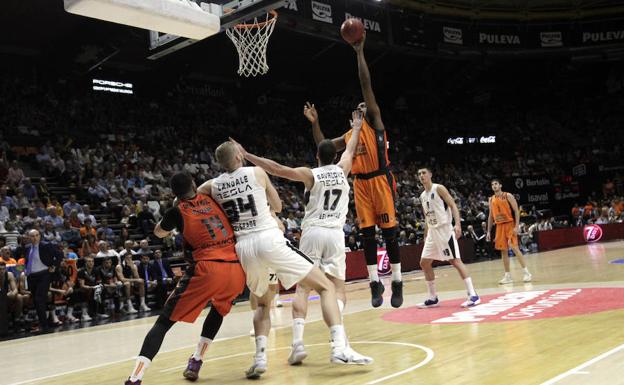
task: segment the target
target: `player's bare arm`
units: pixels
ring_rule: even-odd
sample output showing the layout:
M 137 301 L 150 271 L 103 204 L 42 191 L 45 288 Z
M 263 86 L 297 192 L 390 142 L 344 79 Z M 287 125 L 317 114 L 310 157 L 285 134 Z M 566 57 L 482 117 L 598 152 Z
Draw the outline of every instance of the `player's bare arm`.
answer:
M 254 167 L 254 171 L 256 179 L 261 186 L 265 188 L 267 198 L 271 211 L 278 213 L 282 211 L 282 203 L 276 190 L 269 178 L 267 173 L 263 169 L 259 167 Z
M 302 167 L 292 168 L 281 164 L 273 160 L 261 157 L 248 152 L 237 142 L 231 138 L 229 140 L 236 144 L 246 160 L 263 169 L 269 174 L 294 181 L 303 182 L 308 189 L 312 187 L 314 183 L 314 177 L 310 169 L 306 167 Z
M 351 123 L 352 133 L 351 137 L 337 165 L 342 168 L 346 175 L 350 173 L 352 165 L 353 158 L 359 141 L 360 132 L 362 127 L 363 117 L 362 111 L 357 110 L 352 112 L 352 118 L 350 122 Z
M 489 211 L 487 225 L 486 241 L 489 242 L 490 242 L 491 238 L 491 232 L 493 219 L 492 208 L 492 199 L 490 196 L 489 203 Z
M 519 208 L 517 202 L 515 198 L 512 194 L 507 194 L 507 198 L 513 210 L 515 215 L 515 219 L 514 234 L 518 234 L 519 230 L 520 218 Z
M 198 187 L 197 192 L 197 193 L 205 195 L 212 196 L 212 184 L 213 180 L 211 179 L 210 179 Z
M 319 122 L 318 113 L 314 105 L 309 102 L 305 102 L 303 114 L 310 122 L 312 126 L 313 135 L 316 145 L 326 138 L 325 137 L 321 130 Z M 343 134 L 342 136 L 332 139 L 332 141 L 336 147 L 337 151 L 341 151 L 345 149 L 346 145 L 345 138 Z
M 455 222 L 454 229 L 457 240 L 462 236 L 461 225 L 461 219 L 458 208 L 453 198 L 450 194 L 446 187 L 440 184 L 437 188 L 437 192 L 443 200 L 451 209 L 452 215 Z
M 366 37 L 366 33 L 364 33 L 362 40 L 359 42 L 352 45 L 355 50 L 357 55 L 358 69 L 358 73 L 363 96 L 366 104 L 367 113 L 372 120 L 372 123 L 375 130 L 384 131 L 384 126 L 381 118 L 380 109 L 372 89 L 372 83 L 367 63 L 364 54 L 364 48 Z

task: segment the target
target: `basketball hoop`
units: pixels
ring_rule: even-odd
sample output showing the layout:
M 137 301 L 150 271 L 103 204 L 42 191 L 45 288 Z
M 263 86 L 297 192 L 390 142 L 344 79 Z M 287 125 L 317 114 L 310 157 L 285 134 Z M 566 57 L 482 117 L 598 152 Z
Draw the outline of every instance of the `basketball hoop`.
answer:
M 239 63 L 238 74 L 247 77 L 266 74 L 269 69 L 266 59 L 266 52 L 269 39 L 274 29 L 278 14 L 276 11 L 271 11 L 264 16 L 254 18 L 252 23 L 238 24 L 226 30 L 226 33 L 237 49 L 239 57 Z

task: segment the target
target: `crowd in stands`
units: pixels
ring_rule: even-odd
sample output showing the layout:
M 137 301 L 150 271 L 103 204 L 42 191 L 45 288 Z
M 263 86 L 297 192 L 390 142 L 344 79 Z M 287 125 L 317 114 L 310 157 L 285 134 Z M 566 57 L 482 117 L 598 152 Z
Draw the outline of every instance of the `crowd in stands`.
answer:
M 219 174 L 213 155 L 214 148 L 229 136 L 237 138 L 251 151 L 292 166 L 315 166 L 315 153 L 311 132 L 299 108 L 285 101 L 262 103 L 224 95 L 195 98 L 181 94 L 159 99 L 66 92 L 54 84 L 34 85 L 19 77 L 0 79 L 1 101 L 13 100 L 25 102 L 4 103 L 0 126 L 15 134 L 0 139 L 0 248 L 4 265 L 24 265 L 25 252 L 32 241 L 31 231 L 38 231 L 43 242 L 59 246 L 65 258 L 59 270 L 53 273 L 49 310 L 52 324 L 59 323 L 53 304 L 64 304 L 67 321 L 90 321 L 93 316 L 103 318 L 115 311 L 136 312 L 134 300 L 141 311 L 149 311 L 145 293 L 155 292 L 155 306 L 160 306 L 176 279 L 168 260 L 181 254 L 182 240 L 179 234 L 158 241 L 151 234 L 156 223 L 173 203 L 167 180 L 173 173 L 184 170 L 192 174 L 198 184 Z M 624 120 L 623 97 L 610 95 L 609 107 L 595 108 L 604 99 L 578 100 L 567 106 L 554 99 L 550 106 L 517 111 L 508 106 L 490 106 L 478 117 L 472 106 L 456 106 L 450 111 L 420 115 L 397 108 L 383 110 L 383 120 L 389 132 L 391 158 L 396 179 L 400 245 L 421 243 L 424 231 L 423 213 L 418 197 L 422 188 L 416 177 L 418 168 L 425 164 L 433 170 L 434 180 L 447 185 L 459 205 L 465 234 L 474 240 L 480 255 L 493 258 L 494 252 L 485 240 L 490 180 L 495 177 L 536 176 L 547 175 L 554 180 L 579 163 L 610 166 L 621 163 L 621 127 Z M 519 235 L 524 251 L 532 251 L 535 232 L 561 227 L 624 221 L 624 180 L 621 168 L 614 167 L 583 203 L 579 201 L 569 213 L 558 213 L 521 202 L 522 227 Z M 280 216 L 286 229 L 286 236 L 297 245 L 304 211 L 303 186 L 273 179 L 285 207 Z M 445 147 L 444 140 L 458 124 L 459 116 L 467 128 L 485 120 L 501 140 L 498 147 L 460 148 Z M 12 307 L 18 327 L 22 324 L 32 298 L 24 270 L 13 269 Z M 319 103 L 320 122 L 327 136 L 340 135 L 347 123 L 348 109 L 344 104 Z M 344 228 L 346 247 L 353 251 L 361 248 L 355 210 L 352 205 Z M 594 128 L 593 141 L 578 141 L 577 130 L 587 124 Z M 43 177 L 26 175 L 21 165 L 27 166 Z

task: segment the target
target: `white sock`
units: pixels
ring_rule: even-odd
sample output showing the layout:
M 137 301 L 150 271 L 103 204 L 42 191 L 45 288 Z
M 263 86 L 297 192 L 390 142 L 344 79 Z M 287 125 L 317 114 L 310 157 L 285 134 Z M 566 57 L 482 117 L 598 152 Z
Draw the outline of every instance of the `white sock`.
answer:
M 392 281 L 402 281 L 401 267 L 401 263 L 397 263 L 395 264 L 391 264 L 392 277 Z
M 128 309 L 132 309 L 133 307 L 133 305 L 131 299 L 127 299 L 127 307 Z
M 379 278 L 378 274 L 377 265 L 367 265 L 367 268 L 369 275 L 370 282 L 376 281 L 379 282 Z
M 305 319 L 303 318 L 294 318 L 293 321 L 292 331 L 293 333 L 293 344 L 303 342 L 303 338 L 305 323 Z
M 59 320 L 55 310 L 51 310 L 51 314 L 52 322 L 55 322 L 53 323 L 59 322 Z
M 477 295 L 472 282 L 471 277 L 468 277 L 464 279 L 464 280 L 466 287 L 470 296 L 475 296 Z
M 511 276 L 510 272 L 505 272 L 505 277 L 507 277 L 511 278 Z
M 140 306 L 146 306 L 145 299 L 145 297 L 141 297 L 140 300 Z
M 529 269 L 528 271 L 528 267 L 524 267 L 524 273 L 529 274 L 530 274 Z
M 151 360 L 143 356 L 138 356 L 135 363 L 135 367 L 131 375 L 130 376 L 130 381 L 134 382 L 135 381 L 142 380 L 143 377 L 146 369 L 148 368 L 151 363 Z
M 430 299 L 434 299 L 438 296 L 437 295 L 435 287 L 435 281 L 426 281 L 428 288 L 430 296 Z
M 202 337 L 200 337 L 195 353 L 194 352 L 193 357 L 195 360 L 199 360 L 203 361 L 204 356 L 209 346 L 213 340 L 208 338 Z
M 266 351 L 268 343 L 268 339 L 267 336 L 264 336 L 260 335 L 262 336 L 257 336 L 255 337 L 256 345 L 256 356 L 261 356 L 266 357 Z
M 332 348 L 336 348 L 340 350 L 346 348 L 346 337 L 343 325 L 335 325 L 330 327 L 330 337 L 332 344 Z

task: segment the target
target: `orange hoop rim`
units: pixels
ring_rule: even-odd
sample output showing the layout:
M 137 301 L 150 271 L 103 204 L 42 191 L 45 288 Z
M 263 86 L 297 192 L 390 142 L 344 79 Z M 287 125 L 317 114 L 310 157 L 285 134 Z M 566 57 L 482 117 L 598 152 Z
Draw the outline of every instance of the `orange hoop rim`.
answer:
M 265 21 L 257 23 L 246 24 L 244 23 L 235 25 L 231 28 L 240 29 L 244 29 L 261 28 L 265 26 L 269 23 L 273 22 L 277 19 L 278 15 L 278 13 L 274 10 L 272 10 L 267 13 L 273 17 Z

